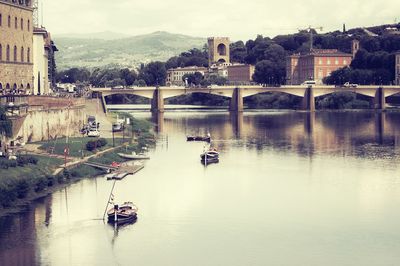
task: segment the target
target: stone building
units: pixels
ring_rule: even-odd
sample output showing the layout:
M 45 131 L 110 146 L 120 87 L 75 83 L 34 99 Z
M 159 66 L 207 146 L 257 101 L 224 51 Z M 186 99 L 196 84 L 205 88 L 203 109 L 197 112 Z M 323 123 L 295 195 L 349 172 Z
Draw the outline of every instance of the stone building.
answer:
M 167 70 L 167 74 L 166 83 L 169 87 L 171 85 L 182 86 L 186 84 L 183 80 L 183 76 L 186 74 L 195 74 L 193 73 L 197 72 L 201 73 L 204 76 L 207 72 L 207 68 L 203 67 L 192 66 L 188 67 L 176 68 Z
M 252 82 L 253 80 L 252 76 L 253 76 L 255 70 L 255 66 L 251 65 L 243 64 L 233 64 L 227 67 L 228 71 L 228 79 L 229 83 L 236 84 L 248 84 Z
M 229 64 L 230 62 L 230 41 L 228 37 L 209 37 L 208 40 L 208 48 L 209 62 L 209 66 L 213 66 L 211 65 L 216 64 L 224 63 Z
M 395 83 L 396 85 L 400 85 L 400 52 L 398 52 L 396 53 L 395 66 Z
M 33 35 L 33 29 L 32 25 L 33 13 L 32 4 L 30 0 L 0 0 L 0 87 L 1 93 L 13 92 L 14 93 L 30 91 L 33 86 L 33 68 L 32 57 Z

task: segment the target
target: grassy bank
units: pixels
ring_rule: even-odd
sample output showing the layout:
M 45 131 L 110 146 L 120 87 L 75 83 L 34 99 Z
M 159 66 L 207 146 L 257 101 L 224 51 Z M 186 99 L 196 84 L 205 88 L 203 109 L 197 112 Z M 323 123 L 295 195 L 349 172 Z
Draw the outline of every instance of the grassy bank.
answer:
M 30 203 L 31 201 L 44 196 L 57 190 L 69 184 L 88 177 L 94 177 L 105 173 L 103 170 L 97 169 L 81 164 L 71 169 L 65 170 L 56 175 L 51 174 L 63 164 L 63 159 L 51 158 L 45 156 L 29 155 L 31 157 L 35 157 L 34 163 L 28 163 L 23 166 L 9 167 L 6 169 L 0 169 L 0 216 L 16 211 L 21 207 Z M 145 121 L 136 119 L 130 116 L 133 123 L 131 130 L 135 135 L 133 143 L 125 147 L 121 147 L 116 149 L 111 152 L 106 152 L 100 156 L 91 158 L 89 161 L 107 164 L 114 162 L 124 162 L 125 160 L 117 155 L 118 152 L 129 152 L 134 151 L 138 152 L 142 151 L 143 147 L 151 146 L 155 140 L 152 130 L 152 123 Z M 94 154 L 98 151 L 112 147 L 112 140 L 107 140 L 107 144 L 96 151 L 87 151 L 84 147 L 88 141 L 95 140 L 92 138 L 71 138 L 69 142 L 70 156 L 80 158 L 84 149 L 84 156 L 88 156 Z M 64 155 L 65 139 L 61 139 L 56 141 L 40 143 L 40 149 L 46 150 L 50 149 L 53 154 Z M 121 140 L 117 139 L 116 145 L 120 145 Z

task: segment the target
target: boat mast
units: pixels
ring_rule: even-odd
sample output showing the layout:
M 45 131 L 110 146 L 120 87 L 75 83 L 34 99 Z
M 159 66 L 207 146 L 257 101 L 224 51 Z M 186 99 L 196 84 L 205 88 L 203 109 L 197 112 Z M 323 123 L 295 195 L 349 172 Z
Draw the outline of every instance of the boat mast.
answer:
M 113 202 L 113 190 L 115 186 L 115 184 L 117 180 L 114 180 L 114 182 L 111 190 L 109 196 L 106 207 L 105 206 L 105 210 L 103 215 L 103 219 L 104 221 L 105 217 L 107 210 L 108 206 Z

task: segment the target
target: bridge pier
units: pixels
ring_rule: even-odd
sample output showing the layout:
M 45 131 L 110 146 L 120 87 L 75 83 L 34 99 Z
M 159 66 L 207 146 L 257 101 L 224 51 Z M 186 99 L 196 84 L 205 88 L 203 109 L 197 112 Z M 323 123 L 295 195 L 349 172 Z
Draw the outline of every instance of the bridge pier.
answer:
M 101 102 L 104 113 L 107 114 L 108 110 L 107 109 L 105 98 L 106 97 L 102 94 L 104 93 L 101 93 Z
M 385 99 L 385 95 L 384 88 L 380 87 L 376 90 L 374 101 L 374 108 L 380 110 L 384 110 L 385 108 L 385 103 L 386 105 Z
M 232 97 L 230 103 L 229 111 L 239 112 L 243 112 L 243 104 L 242 89 L 240 88 L 235 88 L 233 91 Z
M 151 111 L 154 112 L 164 112 L 164 101 L 162 93 L 162 91 L 158 86 L 155 91 L 154 89 L 153 97 L 151 103 Z
M 308 110 L 306 111 L 314 112 L 315 110 L 315 99 L 313 89 L 312 87 L 308 87 L 305 91 L 303 99 L 303 110 Z

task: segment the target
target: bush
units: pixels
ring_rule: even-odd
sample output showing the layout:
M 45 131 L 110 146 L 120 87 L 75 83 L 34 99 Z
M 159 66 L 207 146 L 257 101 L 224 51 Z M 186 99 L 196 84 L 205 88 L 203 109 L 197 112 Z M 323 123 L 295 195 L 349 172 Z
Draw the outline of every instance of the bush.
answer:
M 86 145 L 86 148 L 88 151 L 92 151 L 96 150 L 96 149 L 107 145 L 107 140 L 103 138 L 99 138 L 98 140 L 90 141 L 88 141 Z
M 55 180 L 56 180 L 55 176 L 49 175 L 46 176 L 47 182 L 47 186 L 51 187 L 52 186 L 55 184 Z
M 16 188 L 17 197 L 20 199 L 21 199 L 25 198 L 28 193 L 30 189 L 29 182 L 25 179 L 17 181 Z
M 16 200 L 17 196 L 16 190 L 15 187 L 9 186 L 3 186 L 5 187 L 0 187 L 0 204 L 4 207 L 8 207 L 12 206 L 13 202 Z
M 39 178 L 38 178 L 35 183 L 35 189 L 34 187 L 35 192 L 40 192 L 44 190 L 48 185 L 48 181 L 47 178 L 43 177 Z

